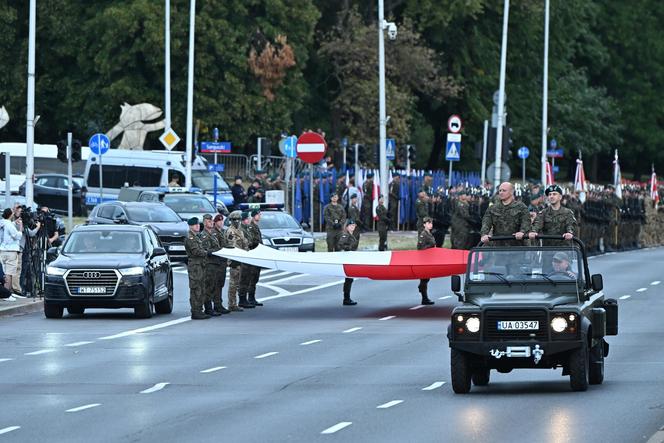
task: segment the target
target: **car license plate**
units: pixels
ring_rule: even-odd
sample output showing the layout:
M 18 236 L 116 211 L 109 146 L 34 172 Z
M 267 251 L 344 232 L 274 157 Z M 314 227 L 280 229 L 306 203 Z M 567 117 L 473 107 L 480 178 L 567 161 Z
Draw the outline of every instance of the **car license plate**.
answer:
M 81 294 L 105 294 L 106 292 L 106 288 L 104 287 L 79 287 L 78 289 L 78 293 Z
M 539 330 L 539 321 L 497 321 L 497 330 Z
M 169 247 L 170 252 L 171 251 L 185 251 L 185 249 L 184 245 L 173 245 Z
M 299 251 L 299 247 L 281 247 L 280 250 L 285 251 L 297 252 Z

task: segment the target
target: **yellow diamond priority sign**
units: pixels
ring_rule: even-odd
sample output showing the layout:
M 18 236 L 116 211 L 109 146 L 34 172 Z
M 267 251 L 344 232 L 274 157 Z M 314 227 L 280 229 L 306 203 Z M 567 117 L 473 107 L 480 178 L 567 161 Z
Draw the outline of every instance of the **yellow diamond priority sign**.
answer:
M 159 138 L 159 139 L 166 149 L 171 150 L 178 144 L 181 139 L 175 132 L 172 128 L 168 128 Z

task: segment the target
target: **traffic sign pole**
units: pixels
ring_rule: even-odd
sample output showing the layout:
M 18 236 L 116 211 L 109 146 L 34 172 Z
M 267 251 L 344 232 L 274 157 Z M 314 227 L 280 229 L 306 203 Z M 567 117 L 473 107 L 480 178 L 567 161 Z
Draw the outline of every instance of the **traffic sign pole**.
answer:
M 449 170 L 448 183 L 448 187 L 451 187 L 452 185 L 452 180 L 453 162 L 451 161 L 449 161 Z
M 102 157 L 103 155 L 101 150 L 100 149 L 99 158 L 99 176 L 100 196 L 100 203 L 103 203 L 103 174 L 102 161 Z M 98 139 L 99 141 L 99 136 Z
M 524 157 L 522 160 L 522 182 L 525 187 L 526 181 L 526 160 Z
M 313 174 L 314 176 L 314 168 L 313 163 L 310 163 L 310 192 L 309 198 L 310 208 L 310 216 L 309 221 L 311 234 L 313 235 L 314 231 L 314 222 L 313 224 L 314 216 L 314 205 L 313 201 L 314 185 Z
M 68 175 L 68 229 L 70 232 L 73 227 L 73 200 L 72 165 L 72 134 L 70 131 L 67 135 L 67 141 Z

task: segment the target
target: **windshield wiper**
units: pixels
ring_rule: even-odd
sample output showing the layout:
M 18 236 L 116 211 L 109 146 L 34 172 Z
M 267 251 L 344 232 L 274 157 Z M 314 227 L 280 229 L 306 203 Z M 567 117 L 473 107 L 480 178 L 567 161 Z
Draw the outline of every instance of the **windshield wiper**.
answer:
M 496 276 L 503 282 L 507 284 L 511 287 L 512 283 L 506 279 L 502 273 L 485 271 L 477 271 L 479 272 L 475 272 L 475 274 L 480 274 Z
M 530 275 L 535 275 L 543 277 L 548 281 L 552 283 L 555 287 L 557 284 L 557 283 L 547 275 L 542 273 L 531 273 L 529 274 L 525 273 L 521 275 L 527 276 Z

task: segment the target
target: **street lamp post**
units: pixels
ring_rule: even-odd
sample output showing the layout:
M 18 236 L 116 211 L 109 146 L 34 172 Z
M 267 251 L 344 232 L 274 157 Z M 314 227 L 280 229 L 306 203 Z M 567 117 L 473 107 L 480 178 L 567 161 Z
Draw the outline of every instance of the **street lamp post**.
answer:
M 171 96 L 170 85 L 171 81 L 170 62 L 170 0 L 165 0 L 165 74 L 165 131 L 171 130 Z
M 379 78 L 379 162 L 380 184 L 380 191 L 387 202 L 388 186 L 386 148 L 386 126 L 389 118 L 386 116 L 385 65 L 384 31 L 388 29 L 389 38 L 392 40 L 396 39 L 397 29 L 395 24 L 384 21 L 384 0 L 378 0 L 378 44 Z
M 546 167 L 547 159 L 546 155 L 547 145 L 548 103 L 548 57 L 549 35 L 549 0 L 545 0 L 545 12 L 544 35 L 544 51 L 543 74 L 543 93 L 542 116 L 541 154 L 541 178 L 542 186 L 546 186 Z
M 33 181 L 34 177 L 34 137 L 35 115 L 35 56 L 36 26 L 36 0 L 30 0 L 29 13 L 29 31 L 28 54 L 27 100 L 27 119 L 26 136 L 26 183 L 25 190 L 26 204 L 31 208 L 34 198 L 34 185 Z M 5 178 L 9 182 L 9 175 Z
M 185 187 L 189 189 L 192 185 L 192 160 L 193 138 L 193 94 L 194 72 L 194 43 L 195 21 L 195 10 L 196 0 L 190 0 L 190 18 L 189 41 L 188 79 L 187 96 L 187 111 L 186 134 L 186 154 Z
M 494 181 L 494 189 L 497 189 L 501 181 L 502 143 L 502 129 L 504 125 L 504 118 L 505 88 L 506 55 L 507 49 L 508 19 L 509 21 L 509 0 L 505 0 L 504 3 L 503 29 L 501 51 L 500 71 L 497 121 L 496 144 L 495 151 L 496 155 Z

